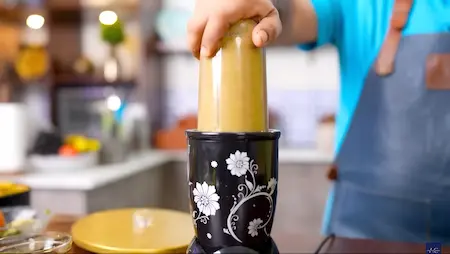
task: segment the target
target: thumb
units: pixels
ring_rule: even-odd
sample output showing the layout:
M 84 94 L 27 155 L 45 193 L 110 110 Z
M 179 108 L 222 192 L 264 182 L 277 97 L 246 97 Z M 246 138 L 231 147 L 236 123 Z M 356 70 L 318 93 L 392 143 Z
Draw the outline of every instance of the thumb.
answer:
M 276 39 L 282 31 L 282 26 L 281 22 L 279 18 L 278 12 L 275 8 L 272 12 L 260 21 L 258 25 L 254 28 L 252 36 L 253 43 L 258 47 L 262 47 L 265 46 Z

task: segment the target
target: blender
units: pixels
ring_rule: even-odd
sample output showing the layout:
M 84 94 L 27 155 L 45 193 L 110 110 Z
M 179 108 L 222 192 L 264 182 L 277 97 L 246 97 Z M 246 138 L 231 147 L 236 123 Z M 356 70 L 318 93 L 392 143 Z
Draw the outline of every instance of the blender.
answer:
M 268 129 L 268 120 L 265 55 L 264 49 L 255 47 L 252 41 L 252 32 L 257 23 L 252 20 L 243 20 L 231 26 L 222 41 L 221 48 L 213 58 L 200 58 L 200 68 L 198 118 L 197 130 L 187 130 L 189 160 L 188 165 L 188 176 L 190 195 L 190 205 L 195 232 L 195 236 L 186 253 L 210 254 L 215 253 L 278 253 L 278 249 L 270 235 L 276 206 L 278 175 L 278 141 L 280 137 L 280 131 Z

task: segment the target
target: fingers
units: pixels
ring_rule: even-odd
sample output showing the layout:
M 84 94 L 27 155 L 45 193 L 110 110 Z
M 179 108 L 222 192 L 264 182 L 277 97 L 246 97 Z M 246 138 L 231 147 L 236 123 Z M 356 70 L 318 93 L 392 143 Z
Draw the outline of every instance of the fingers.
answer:
M 188 24 L 188 44 L 191 51 L 196 58 L 203 57 L 211 57 L 215 55 L 219 47 L 220 40 L 224 35 L 229 27 L 229 23 L 225 21 L 226 19 L 218 17 L 208 19 L 206 18 L 202 18 L 192 19 Z
M 230 24 L 226 20 L 225 18 L 217 17 L 211 17 L 208 21 L 204 31 L 203 36 L 201 43 L 200 56 L 203 57 L 211 57 L 215 55 L 219 48 L 220 41 L 225 34 L 228 29 Z
M 200 16 L 190 20 L 187 27 L 188 35 L 188 46 L 192 53 L 196 58 L 199 58 L 200 54 L 200 50 L 202 39 L 206 25 L 208 20 L 207 17 Z
M 253 43 L 258 47 L 262 47 L 268 44 L 276 39 L 280 34 L 282 30 L 282 25 L 278 15 L 278 11 L 274 8 L 267 16 L 261 19 L 259 23 L 255 28 L 252 35 Z
M 224 0 L 215 2 L 211 4 L 210 0 L 197 0 L 196 10 L 193 17 L 188 25 L 188 41 L 189 47 L 195 57 L 211 57 L 215 55 L 220 45 L 221 40 L 229 28 L 231 24 L 241 19 L 251 18 L 260 21 L 253 31 L 252 38 L 255 45 L 259 47 L 265 46 L 276 38 L 281 32 L 281 22 L 279 19 L 278 12 L 270 0 L 234 0 Z

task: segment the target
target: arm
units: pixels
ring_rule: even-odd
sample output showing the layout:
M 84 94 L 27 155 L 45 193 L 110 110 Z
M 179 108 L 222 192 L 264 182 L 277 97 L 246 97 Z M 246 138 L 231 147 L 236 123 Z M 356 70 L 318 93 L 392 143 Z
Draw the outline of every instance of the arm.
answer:
M 243 19 L 254 19 L 259 21 L 258 25 L 254 28 L 252 37 L 254 44 L 258 47 L 262 47 L 273 41 L 279 36 L 282 29 L 282 24 L 284 26 L 285 44 L 292 44 L 309 43 L 305 48 L 310 49 L 330 42 L 334 42 L 339 33 L 338 29 L 341 23 L 340 16 L 340 0 L 217 0 L 213 1 L 209 0 L 197 0 L 194 13 L 188 25 L 188 41 L 190 49 L 197 58 L 200 55 L 207 57 L 214 56 L 219 47 L 219 43 L 231 24 Z M 284 23 L 280 22 L 279 13 L 280 13 Z
M 293 44 L 308 43 L 316 41 L 318 33 L 318 27 L 317 16 L 313 5 L 310 0 L 272 0 L 279 13 L 280 18 L 283 25 L 283 31 L 281 40 L 283 44 Z
M 339 44 L 343 37 L 343 17 L 344 7 L 346 2 L 343 0 L 272 0 L 279 11 L 280 16 L 283 26 L 283 33 L 279 41 L 283 44 L 300 44 L 301 48 L 305 50 L 310 50 L 326 44 Z

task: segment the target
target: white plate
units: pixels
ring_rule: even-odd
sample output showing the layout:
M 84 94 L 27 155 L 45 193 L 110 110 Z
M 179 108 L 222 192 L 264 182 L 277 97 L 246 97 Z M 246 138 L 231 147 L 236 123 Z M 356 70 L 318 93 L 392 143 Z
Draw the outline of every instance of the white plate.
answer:
M 46 156 L 38 155 L 34 155 L 30 156 L 29 160 L 29 164 L 30 168 L 34 171 L 45 172 L 58 172 L 65 171 L 82 170 L 94 167 L 98 164 L 98 155 L 97 151 L 92 153 L 86 153 L 73 156 L 68 156 L 50 155 Z

